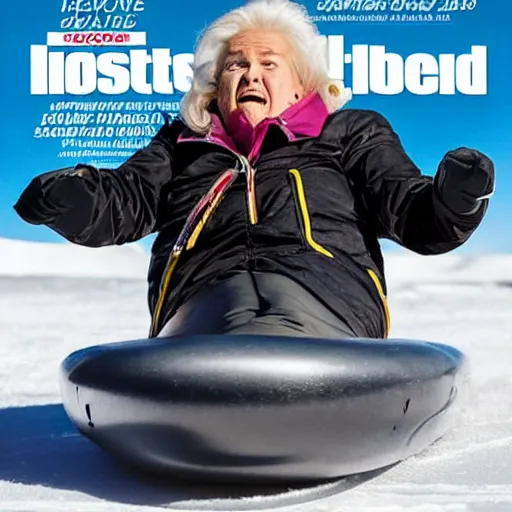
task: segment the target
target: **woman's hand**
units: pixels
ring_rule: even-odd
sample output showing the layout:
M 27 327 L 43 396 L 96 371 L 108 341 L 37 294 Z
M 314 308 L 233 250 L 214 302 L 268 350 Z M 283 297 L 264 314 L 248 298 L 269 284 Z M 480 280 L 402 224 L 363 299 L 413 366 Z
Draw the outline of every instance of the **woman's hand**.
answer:
M 448 152 L 444 157 L 439 166 L 434 181 L 434 186 L 442 202 L 453 212 L 460 215 L 470 215 L 478 211 L 484 200 L 489 198 L 493 195 L 495 187 L 495 172 L 493 163 L 487 156 L 476 150 L 463 147 Z
M 57 217 L 63 214 L 68 210 L 70 205 L 64 202 L 64 197 L 55 194 L 56 185 L 63 177 L 72 175 L 76 172 L 75 168 L 71 167 L 49 172 L 35 177 L 31 181 L 22 192 L 14 207 L 16 211 L 22 219 L 29 223 L 37 225 L 46 224 L 54 222 Z

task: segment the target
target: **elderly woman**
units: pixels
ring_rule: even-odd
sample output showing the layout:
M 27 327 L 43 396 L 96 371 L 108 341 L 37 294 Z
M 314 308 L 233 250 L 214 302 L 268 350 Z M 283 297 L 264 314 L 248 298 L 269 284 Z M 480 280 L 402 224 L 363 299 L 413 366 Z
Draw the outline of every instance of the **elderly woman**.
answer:
M 446 153 L 434 178 L 422 174 L 410 158 L 386 118 L 373 111 L 341 108 L 349 98 L 342 85 L 329 80 L 324 46 L 303 8 L 288 1 L 256 0 L 217 19 L 202 35 L 196 48 L 192 86 L 182 101 L 181 115 L 171 123 L 166 122 L 150 143 L 116 169 L 100 169 L 87 165 L 42 174 L 31 181 L 14 208 L 30 224 L 45 224 L 70 241 L 92 247 L 129 243 L 157 231 L 149 273 L 150 337 L 208 333 L 255 334 L 341 338 L 385 338 L 390 327 L 382 254 L 377 240 L 384 237 L 420 254 L 441 254 L 461 246 L 481 223 L 494 187 L 494 164 L 478 151 L 461 148 Z

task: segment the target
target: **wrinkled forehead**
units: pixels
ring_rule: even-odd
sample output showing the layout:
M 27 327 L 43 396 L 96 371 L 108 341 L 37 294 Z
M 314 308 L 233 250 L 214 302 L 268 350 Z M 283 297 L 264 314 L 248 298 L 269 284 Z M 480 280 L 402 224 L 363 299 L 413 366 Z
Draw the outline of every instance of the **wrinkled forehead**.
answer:
M 240 56 L 247 57 L 251 55 L 255 55 L 262 57 L 279 56 L 283 57 L 289 54 L 290 50 L 290 44 L 288 40 L 283 34 L 271 31 L 251 30 L 242 32 L 232 37 L 228 43 L 228 56 Z

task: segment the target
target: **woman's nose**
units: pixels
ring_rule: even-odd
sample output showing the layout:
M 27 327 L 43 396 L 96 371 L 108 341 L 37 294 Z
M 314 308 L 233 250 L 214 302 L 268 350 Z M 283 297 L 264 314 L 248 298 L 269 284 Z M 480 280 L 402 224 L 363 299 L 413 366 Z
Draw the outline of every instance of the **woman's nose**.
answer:
M 262 67 L 257 64 L 250 64 L 247 68 L 245 73 L 244 74 L 245 79 L 249 83 L 253 83 L 261 81 L 261 68 Z

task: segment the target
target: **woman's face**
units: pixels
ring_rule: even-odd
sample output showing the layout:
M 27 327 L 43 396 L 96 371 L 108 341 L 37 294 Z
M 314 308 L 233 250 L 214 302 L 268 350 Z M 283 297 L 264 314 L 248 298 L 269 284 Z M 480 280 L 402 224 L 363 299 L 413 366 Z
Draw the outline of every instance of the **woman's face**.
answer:
M 218 104 L 220 112 L 225 121 L 235 109 L 241 109 L 250 123 L 254 126 L 267 117 L 276 117 L 303 96 L 304 92 L 292 63 L 293 50 L 285 37 L 278 33 L 270 31 L 253 30 L 240 33 L 229 41 L 228 53 L 221 69 L 219 83 Z

